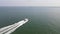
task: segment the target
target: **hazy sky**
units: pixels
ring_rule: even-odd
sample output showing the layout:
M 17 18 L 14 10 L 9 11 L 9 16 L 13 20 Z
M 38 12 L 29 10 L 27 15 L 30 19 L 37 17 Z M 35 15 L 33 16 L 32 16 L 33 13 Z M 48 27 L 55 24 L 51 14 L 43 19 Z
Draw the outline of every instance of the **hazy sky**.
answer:
M 0 0 L 0 6 L 60 6 L 60 0 Z

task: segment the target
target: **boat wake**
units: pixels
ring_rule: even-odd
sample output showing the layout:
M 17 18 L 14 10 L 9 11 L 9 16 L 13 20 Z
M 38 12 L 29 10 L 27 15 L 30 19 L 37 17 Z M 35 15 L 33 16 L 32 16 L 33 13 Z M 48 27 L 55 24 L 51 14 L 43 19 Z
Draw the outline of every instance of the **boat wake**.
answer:
M 16 30 L 17 28 L 21 26 L 27 22 L 28 22 L 28 19 L 24 19 L 24 20 L 18 22 L 8 26 L 1 28 L 0 29 L 0 34 L 10 34 Z

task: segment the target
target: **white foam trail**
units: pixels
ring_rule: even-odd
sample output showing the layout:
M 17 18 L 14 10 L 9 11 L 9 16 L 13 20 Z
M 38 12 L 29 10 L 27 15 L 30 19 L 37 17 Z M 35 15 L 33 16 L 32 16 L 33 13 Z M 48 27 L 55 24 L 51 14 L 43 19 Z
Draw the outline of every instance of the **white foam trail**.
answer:
M 26 22 L 22 22 L 22 24 L 20 24 L 15 28 L 6 33 L 6 34 L 10 34 L 10 33 L 15 31 L 17 28 L 23 25 L 23 23 L 24 23 Z
M 10 30 L 18 25 L 18 24 L 15 25 L 9 28 L 4 30 L 2 28 L 3 32 L 2 30 L 0 33 L 2 33 L 2 34 Z
M 1 32 L 15 25 L 16 25 L 16 23 L 12 25 L 11 25 L 1 28 L 0 27 L 0 32 Z
M 19 27 L 26 23 L 27 21 L 28 23 L 28 19 L 24 19 L 26 20 L 23 20 L 19 22 L 9 26 L 1 28 L 0 30 L 0 34 L 9 34 L 13 32 Z

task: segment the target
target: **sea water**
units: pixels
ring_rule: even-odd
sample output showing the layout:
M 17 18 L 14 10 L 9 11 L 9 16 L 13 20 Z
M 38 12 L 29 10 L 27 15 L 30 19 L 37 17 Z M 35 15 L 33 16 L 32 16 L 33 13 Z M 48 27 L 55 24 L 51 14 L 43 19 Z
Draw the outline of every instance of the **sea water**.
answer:
M 11 34 L 60 34 L 60 7 L 35 7 L 27 6 L 29 7 L 25 6 L 27 7 L 23 6 L 25 7 L 21 6 L 17 7 L 18 6 L 14 7 L 9 6 L 11 7 L 7 7 L 1 6 L 0 9 L 0 28 L 13 24 L 26 18 L 30 19 L 29 20 L 27 23 L 20 27 L 15 31 Z

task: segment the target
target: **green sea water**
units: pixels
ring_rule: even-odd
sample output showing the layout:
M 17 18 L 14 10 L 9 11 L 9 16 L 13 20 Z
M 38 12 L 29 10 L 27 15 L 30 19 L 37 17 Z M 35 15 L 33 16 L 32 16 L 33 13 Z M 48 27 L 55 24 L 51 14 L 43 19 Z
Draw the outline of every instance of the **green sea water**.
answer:
M 30 7 L 32 6 L 28 7 L 23 7 L 19 6 L 21 7 L 0 7 L 0 28 L 13 24 L 26 18 L 30 19 L 29 20 L 27 23 L 20 27 L 15 31 L 12 33 L 10 34 L 60 34 L 60 7 Z

